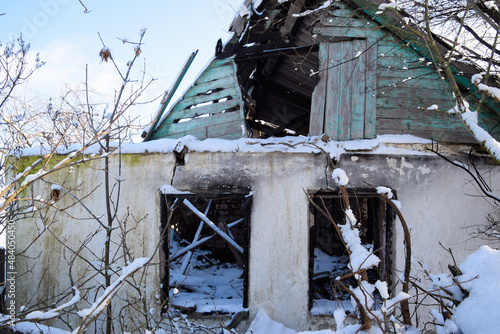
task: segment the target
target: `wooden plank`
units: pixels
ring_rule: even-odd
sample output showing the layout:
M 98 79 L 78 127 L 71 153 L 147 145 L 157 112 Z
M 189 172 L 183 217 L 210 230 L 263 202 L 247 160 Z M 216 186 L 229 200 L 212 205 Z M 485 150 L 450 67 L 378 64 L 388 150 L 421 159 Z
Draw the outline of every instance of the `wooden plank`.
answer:
M 380 53 L 386 56 L 397 54 L 404 55 L 404 59 L 409 60 L 418 61 L 423 58 L 422 55 L 418 54 L 414 49 L 402 43 L 399 39 L 397 40 L 396 40 L 389 35 L 379 41 Z M 423 64 L 425 64 L 429 61 L 423 59 Z
M 188 199 L 184 199 L 182 203 L 186 206 L 201 219 L 216 233 L 220 236 L 226 241 L 240 253 L 243 253 L 243 248 L 236 243 L 234 239 L 233 239 L 225 232 L 221 229 L 209 219 L 192 204 Z
M 366 51 L 366 61 L 368 65 L 366 69 L 365 94 L 365 108 L 364 131 L 363 138 L 375 138 L 376 132 L 376 120 L 377 98 L 377 58 L 378 52 L 376 40 L 370 37 L 367 41 L 369 47 Z
M 417 130 L 383 129 L 377 129 L 377 135 L 386 134 L 408 134 L 440 142 L 465 143 L 470 144 L 477 143 L 470 135 L 469 133 L 461 132 L 454 132 L 450 131 L 448 132 L 432 130 Z
M 358 18 L 356 18 L 356 15 L 353 10 L 350 9 L 346 7 L 343 3 L 335 2 L 336 7 L 338 8 L 333 8 L 328 11 L 328 18 L 342 18 L 354 20 L 361 20 Z
M 243 45 L 249 45 L 247 44 L 263 42 L 274 41 L 281 43 L 283 43 L 282 38 L 283 40 L 283 38 L 282 34 L 278 31 L 265 31 L 267 32 L 259 33 L 250 33 L 245 35 L 244 40 L 241 41 L 241 43 L 246 43 Z M 240 45 L 235 49 L 242 49 Z M 243 49 L 247 49 L 247 47 L 243 47 Z
M 350 140 L 357 139 L 362 139 L 364 135 L 365 112 L 366 108 L 366 94 L 367 64 L 366 50 L 367 46 L 367 40 L 357 40 L 352 42 L 354 47 L 353 52 L 364 51 L 353 63 L 352 76 L 351 83 L 352 81 L 352 107 L 351 112 L 350 133 L 349 138 Z
M 240 103 L 236 99 L 232 99 L 223 102 L 210 104 L 192 108 L 190 109 L 186 109 L 171 113 L 167 119 L 165 119 L 164 123 L 168 124 L 177 122 L 181 119 L 193 118 L 208 114 L 212 114 L 219 113 L 223 111 L 237 107 Z
M 412 99 L 398 98 L 388 98 L 379 95 L 377 99 L 377 108 L 390 108 L 399 109 L 418 110 L 419 107 L 425 109 L 435 104 L 442 110 L 447 110 L 451 109 L 455 104 L 448 100 L 429 97 L 422 97 L 416 96 Z
M 341 16 L 339 15 L 343 15 L 338 11 L 336 11 L 323 21 L 322 24 L 326 27 L 333 27 L 348 28 L 346 27 L 355 28 L 359 28 L 365 30 L 369 29 L 371 30 L 376 29 L 380 29 L 380 26 L 377 24 L 364 19 L 354 18 L 348 14 Z
M 379 124 L 379 129 L 390 129 L 413 130 L 430 130 L 445 131 L 465 132 L 467 131 L 461 122 L 457 119 L 447 119 L 435 117 L 434 118 L 420 119 L 410 119 L 408 118 L 404 119 L 382 118 L 378 118 L 377 120 Z
M 433 118 L 440 118 L 448 120 L 457 118 L 454 116 L 449 114 L 445 111 L 423 110 L 399 108 L 378 108 L 376 118 L 405 119 L 418 119 L 423 120 Z
M 213 92 L 210 94 L 204 94 L 185 98 L 179 101 L 175 106 L 172 111 L 172 113 L 179 111 L 183 111 L 189 109 L 199 108 L 203 108 L 205 106 L 193 107 L 200 104 L 212 102 L 228 97 L 234 98 L 237 94 L 235 87 L 230 87 L 219 91 Z
M 168 91 L 165 94 L 161 102 L 160 107 L 154 120 L 144 138 L 144 142 L 148 141 L 151 137 L 152 133 L 155 131 L 159 121 L 160 121 L 166 108 L 169 104 L 179 86 L 187 71 L 191 65 L 199 50 L 194 51 L 188 58 L 180 73 L 179 74 Z
M 237 82 L 233 76 L 229 76 L 211 81 L 193 85 L 186 93 L 183 98 L 195 96 L 200 94 L 204 94 L 208 91 L 222 88 L 237 87 Z
M 209 117 L 195 119 L 185 122 L 178 123 L 162 124 L 155 134 L 160 138 L 179 138 L 189 134 L 201 139 L 212 137 L 220 138 L 229 134 L 237 134 L 236 138 L 241 138 L 241 127 L 240 116 L 238 111 L 216 114 Z
M 389 77 L 378 76 L 378 88 L 385 88 L 398 87 L 407 88 L 412 87 L 412 89 L 419 87 L 429 90 L 429 89 L 440 90 L 444 90 L 447 85 L 446 81 L 438 80 L 425 76 L 425 77 L 406 79 L 401 78 Z
M 212 115 L 207 117 L 197 118 L 184 122 L 165 124 L 169 127 L 173 134 L 188 131 L 191 129 L 197 129 L 201 128 L 205 129 L 206 126 L 211 127 L 221 124 L 221 125 L 230 123 L 239 122 L 239 114 L 237 110 L 232 112 L 220 113 Z
M 273 51 L 274 50 L 278 50 L 284 48 L 293 48 L 293 45 L 289 42 L 279 39 L 281 40 L 273 41 L 263 44 L 258 44 L 251 46 L 238 48 L 236 51 L 236 58 L 240 58 L 245 57 L 249 55 L 255 54 L 259 54 Z
M 332 36 L 330 37 L 339 36 L 360 38 L 381 38 L 385 36 L 384 32 L 379 29 L 367 29 L 344 27 L 318 27 L 313 29 L 313 33 L 318 34 L 324 36 Z
M 216 138 L 231 140 L 236 140 L 242 138 L 241 134 L 233 131 L 225 135 L 220 135 Z
M 236 139 L 241 138 L 241 130 L 239 122 L 223 123 L 219 123 L 211 125 L 201 122 L 197 122 L 194 128 L 190 128 L 184 131 L 179 131 L 182 129 L 173 129 L 175 130 L 171 135 L 172 138 L 179 138 L 183 137 L 187 135 L 191 135 L 195 137 L 200 140 L 203 140 L 209 138 L 222 138 L 220 139 L 229 138 Z
M 325 112 L 326 90 L 328 78 L 328 67 L 329 63 L 328 44 L 322 43 L 320 46 L 318 54 L 319 70 L 318 75 L 319 77 L 318 82 L 313 91 L 311 105 L 311 111 L 309 133 L 311 135 L 320 135 L 324 133 Z
M 292 30 L 298 18 L 293 15 L 294 14 L 298 14 L 301 10 L 304 5 L 305 1 L 306 0 L 297 0 L 293 2 L 292 2 L 290 6 L 284 23 L 281 29 L 280 30 L 281 35 L 284 36 L 288 35 Z
M 410 130 L 388 130 L 384 129 L 380 131 L 376 130 L 378 135 L 385 134 L 404 134 L 416 136 L 422 138 L 433 140 L 438 142 L 449 143 L 455 143 L 474 144 L 478 143 L 467 133 L 462 133 L 437 131 L 433 130 L 428 131 L 424 130 L 420 131 Z
M 419 96 L 425 97 L 428 96 L 432 96 L 437 99 L 449 100 L 450 95 L 446 91 L 442 90 L 428 89 L 424 87 L 419 87 L 417 88 L 413 87 L 409 88 L 389 87 L 380 87 L 378 93 L 381 98 L 383 97 L 388 98 L 402 98 L 407 99 L 416 98 Z
M 378 63 L 378 75 L 382 77 L 391 78 L 406 78 L 410 77 L 415 78 L 425 78 L 427 77 L 435 79 L 439 79 L 440 77 L 434 68 L 426 67 L 415 67 L 411 68 L 404 65 L 412 66 L 407 64 L 397 64 L 388 60 L 383 62 L 379 60 Z
M 234 69 L 232 64 L 229 64 L 224 66 L 210 67 L 202 73 L 196 81 L 195 84 L 199 84 L 216 80 L 226 77 L 230 77 L 234 75 Z
M 307 55 L 317 51 L 319 47 L 317 44 L 295 47 L 287 43 L 287 47 L 266 49 L 264 51 L 244 50 L 241 52 L 237 53 L 235 60 L 240 63 L 255 60 L 265 59 L 272 58 L 281 58 L 287 56 Z
M 360 57 L 354 58 L 356 52 L 354 48 L 358 43 L 355 41 L 350 41 L 348 42 L 344 42 L 332 44 L 329 48 L 340 46 L 337 50 L 340 59 L 345 62 L 343 65 L 338 67 L 340 71 L 341 80 L 341 84 L 339 87 L 339 101 L 336 112 L 338 116 L 337 140 L 349 140 L 351 134 L 350 132 L 351 118 L 353 111 L 353 87 L 354 89 L 353 74 Z
M 342 83 L 341 68 L 337 65 L 339 62 L 339 58 L 342 59 L 341 54 L 339 54 L 339 47 L 338 43 L 332 44 L 328 42 L 328 50 L 329 58 L 328 69 L 327 92 L 325 104 L 325 118 L 324 131 L 331 139 L 337 140 L 338 136 L 338 107 L 339 107 Z
M 245 26 L 246 26 L 247 18 L 239 15 L 237 15 L 233 21 L 230 26 L 229 31 L 235 32 L 236 36 L 241 36 L 241 34 L 244 30 Z M 245 1 L 242 6 L 249 8 L 253 0 L 245 0 Z
M 241 257 L 238 253 L 238 251 L 234 248 L 232 244 L 228 243 L 228 245 L 233 255 L 237 261 L 241 269 L 242 268 L 243 270 L 244 266 L 244 262 L 243 262 Z M 226 223 L 223 221 L 219 221 L 221 222 L 218 222 L 219 227 L 222 231 L 228 235 L 233 236 L 231 235 Z
M 366 134 L 372 139 L 375 135 L 376 93 L 376 59 L 377 53 L 374 39 L 364 40 L 341 41 L 336 43 L 323 43 L 320 47 L 320 69 L 327 65 L 326 79 L 321 78 L 316 87 L 313 94 L 310 128 L 310 134 L 321 134 L 318 130 L 321 126 L 320 122 L 314 113 L 322 108 L 321 99 L 325 100 L 324 111 L 323 131 L 331 138 L 337 140 L 364 139 Z M 322 93 L 326 89 L 326 94 L 323 98 Z M 327 55 L 321 54 L 327 51 Z M 366 110 L 369 105 L 370 110 Z

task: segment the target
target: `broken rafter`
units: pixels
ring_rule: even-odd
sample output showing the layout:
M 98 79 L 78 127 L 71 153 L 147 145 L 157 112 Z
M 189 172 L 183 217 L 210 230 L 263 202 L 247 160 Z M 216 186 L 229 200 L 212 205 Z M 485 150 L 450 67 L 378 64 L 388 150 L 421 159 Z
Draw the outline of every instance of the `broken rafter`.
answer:
M 298 17 L 294 16 L 294 14 L 299 14 L 302 9 L 303 5 L 304 7 L 305 0 L 295 0 L 290 6 L 285 22 L 283 26 L 280 30 L 280 33 L 284 36 L 288 35 L 293 29 L 295 25 L 298 18 Z
M 243 248 L 236 243 L 231 237 L 224 232 L 215 224 L 194 206 L 188 199 L 184 199 L 182 203 L 186 206 L 194 213 L 200 218 L 216 233 L 224 239 L 238 251 L 238 252 L 243 253 Z
M 244 268 L 244 264 L 242 259 L 240 255 L 236 249 L 230 244 L 228 242 L 228 245 L 233 255 L 237 261 L 240 267 L 240 268 Z M 219 222 L 219 224 L 222 231 L 226 233 L 232 238 L 233 238 L 228 226 L 224 221 Z
M 319 49 L 319 44 L 312 44 L 312 45 L 296 47 L 268 48 L 266 48 L 266 45 L 261 45 L 253 47 L 241 49 L 236 52 L 235 62 L 241 62 L 262 59 L 280 57 L 294 55 L 307 54 L 313 52 L 317 52 Z
M 192 255 L 192 251 L 188 251 L 184 258 L 182 262 L 181 268 L 180 270 L 181 274 L 184 274 L 189 263 Z M 197 231 L 194 238 L 193 239 L 192 244 L 198 241 L 201 234 L 201 233 L 204 223 L 203 221 L 200 221 Z M 212 200 L 210 200 L 205 210 L 204 214 L 207 215 L 210 209 L 212 202 Z
M 170 257 L 169 261 L 171 262 L 174 261 L 185 254 L 186 253 L 193 249 L 198 247 L 204 244 L 210 240 L 218 234 L 214 233 L 195 242 L 183 248 Z M 228 224 L 226 227 L 231 228 L 242 222 L 245 219 L 241 218 L 232 223 Z

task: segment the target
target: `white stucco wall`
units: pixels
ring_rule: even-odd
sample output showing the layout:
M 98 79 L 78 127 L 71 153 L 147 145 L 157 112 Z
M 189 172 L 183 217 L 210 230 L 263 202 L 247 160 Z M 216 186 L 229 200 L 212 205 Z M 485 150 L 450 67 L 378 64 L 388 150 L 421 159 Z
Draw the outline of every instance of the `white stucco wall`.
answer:
M 333 186 L 325 155 L 316 153 L 284 153 L 280 152 L 254 153 L 188 152 L 184 165 L 175 167 L 175 158 L 172 153 L 158 154 L 123 154 L 122 159 L 122 184 L 120 205 L 122 217 L 127 210 L 137 219 L 141 220 L 127 238 L 134 257 L 155 255 L 155 264 L 158 260 L 155 250 L 160 238 L 159 188 L 165 184 L 171 184 L 180 190 L 198 191 L 231 187 L 246 187 L 253 190 L 250 243 L 248 300 L 251 319 L 262 307 L 271 318 L 295 329 L 312 329 L 322 323 L 333 324 L 332 319 L 310 317 L 308 312 L 309 264 L 309 203 L 305 193 Z M 492 211 L 492 207 L 482 198 L 473 196 L 478 194 L 465 173 L 432 155 L 386 155 L 354 152 L 342 156 L 336 166 L 345 170 L 353 188 L 367 188 L 365 181 L 371 184 L 389 186 L 395 190 L 411 232 L 413 257 L 427 265 L 431 272 L 447 272 L 446 266 L 450 261 L 447 253 L 439 244 L 452 248 L 457 261 L 461 261 L 481 243 L 471 238 L 468 226 L 484 223 L 486 214 Z M 64 239 L 76 248 L 96 225 L 91 220 L 79 221 L 71 218 L 89 216 L 80 206 L 74 206 L 66 210 L 72 215 L 56 214 L 56 220 L 40 238 L 35 237 L 45 228 L 39 224 L 35 229 L 33 219 L 18 223 L 19 250 L 36 240 L 28 253 L 18 259 L 19 271 L 29 271 L 18 279 L 19 305 L 28 305 L 30 298 L 53 293 L 72 287 L 67 275 L 68 264 L 63 258 L 70 255 L 54 238 Z M 104 215 L 102 181 L 102 160 L 97 160 L 73 169 L 71 173 L 64 170 L 35 185 L 33 193 L 47 196 L 51 182 L 74 187 L 79 196 L 92 193 L 83 200 L 89 207 L 96 208 L 96 214 Z M 395 221 L 395 240 L 394 264 L 396 271 L 404 267 L 404 251 L 400 223 Z M 155 300 L 159 287 L 158 265 L 147 268 L 146 294 L 151 301 Z M 102 232 L 88 244 L 88 248 L 96 252 L 102 249 Z M 111 158 L 111 172 L 117 175 L 117 155 Z M 88 273 L 82 266 L 74 276 L 81 277 Z M 40 277 L 50 278 L 39 287 L 32 283 L 40 281 Z M 500 180 L 493 179 L 493 189 L 500 189 Z M 67 197 L 58 203 L 61 208 L 70 203 Z M 414 261 L 414 270 L 419 271 L 418 262 Z

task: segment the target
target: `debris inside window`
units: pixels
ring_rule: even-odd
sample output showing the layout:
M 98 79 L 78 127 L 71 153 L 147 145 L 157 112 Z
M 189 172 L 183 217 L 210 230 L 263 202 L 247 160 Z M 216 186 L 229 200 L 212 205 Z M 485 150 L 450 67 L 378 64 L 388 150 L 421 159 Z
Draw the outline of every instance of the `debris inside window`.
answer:
M 171 303 L 171 307 L 188 314 L 232 314 L 242 311 L 246 307 L 247 261 L 250 204 L 252 197 L 247 193 L 232 193 L 226 194 L 192 195 L 166 195 L 163 213 L 163 226 L 166 230 L 163 248 L 166 266 L 162 274 L 164 295 Z
M 311 205 L 310 256 L 310 309 L 311 315 L 321 315 L 332 314 L 333 311 L 342 306 L 346 312 L 353 312 L 354 308 L 350 300 L 350 294 L 341 288 L 337 281 L 340 277 L 342 283 L 347 287 L 352 288 L 357 286 L 357 281 L 352 277 L 341 278 L 350 272 L 349 266 L 349 255 L 344 244 L 331 221 L 313 205 Z M 391 229 L 392 213 L 378 196 L 372 193 L 357 192 L 349 197 L 350 205 L 359 223 L 360 235 L 363 244 L 370 252 L 374 252 L 381 260 L 380 264 L 377 269 L 367 270 L 368 280 L 372 284 L 379 280 L 388 280 L 387 270 L 390 266 L 389 252 L 391 245 Z M 312 196 L 313 201 L 323 210 L 328 213 L 335 222 L 340 225 L 345 223 L 345 214 L 341 199 L 338 195 L 331 193 L 317 193 Z

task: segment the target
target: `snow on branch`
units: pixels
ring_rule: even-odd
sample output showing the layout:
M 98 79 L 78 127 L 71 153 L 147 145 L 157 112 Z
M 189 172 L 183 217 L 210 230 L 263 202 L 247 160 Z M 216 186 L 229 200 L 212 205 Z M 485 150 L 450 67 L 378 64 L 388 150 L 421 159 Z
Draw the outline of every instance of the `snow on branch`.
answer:
M 350 208 L 345 211 L 346 216 L 350 223 L 348 223 L 339 226 L 342 232 L 342 237 L 345 241 L 346 245 L 350 252 L 350 263 L 351 269 L 355 272 L 366 269 L 368 269 L 379 264 L 380 260 L 377 256 L 370 252 L 362 245 L 360 236 L 359 235 L 359 229 L 355 227 L 356 219 Z
M 80 294 L 79 290 L 75 287 L 71 288 L 74 290 L 74 295 L 72 299 L 68 302 L 63 304 L 56 308 L 48 311 L 47 312 L 37 311 L 32 312 L 26 315 L 25 320 L 45 320 L 57 317 L 60 315 L 60 312 L 74 305 L 78 302 L 80 301 Z
M 357 220 L 349 205 L 349 201 L 345 199 L 344 204 L 346 207 L 345 212 L 346 220 L 346 224 L 338 226 L 342 233 L 342 237 L 350 253 L 350 265 L 353 272 L 370 268 L 377 265 L 381 260 L 375 255 L 370 253 L 362 244 L 359 234 L 359 230 L 356 226 Z M 341 189 L 341 193 L 347 193 L 346 187 L 349 182 L 349 179 L 344 170 L 340 168 L 335 168 L 332 173 L 332 177 L 336 183 Z
M 109 304 L 114 296 L 118 291 L 120 287 L 124 284 L 127 278 L 145 266 L 151 259 L 151 258 L 144 257 L 135 259 L 132 263 L 122 269 L 122 275 L 115 280 L 110 286 L 108 286 L 101 296 L 91 305 L 91 307 L 77 312 L 78 316 L 84 319 L 83 321 L 83 325 L 78 328 L 73 333 L 82 333 L 85 329 L 85 323 L 88 318 L 91 321 L 99 315 Z
M 476 74 L 472 76 L 472 82 L 480 91 L 485 93 L 489 96 L 496 100 L 498 102 L 500 102 L 500 89 L 495 87 L 492 87 L 482 83 L 481 82 L 483 79 L 483 73 L 479 73 L 481 74 Z
M 383 3 L 379 5 L 378 10 L 383 11 L 385 11 L 387 9 L 397 9 L 398 5 L 398 3 L 396 2 L 391 2 L 389 3 Z
M 332 173 L 332 177 L 335 182 L 336 182 L 337 186 L 347 186 L 349 180 L 344 170 L 340 169 L 341 168 L 336 168 Z
M 448 111 L 448 113 L 453 114 L 458 114 L 471 133 L 477 141 L 483 145 L 495 160 L 495 161 L 500 162 L 500 143 L 495 139 L 485 130 L 478 124 L 478 112 L 469 110 L 468 105 L 465 102 L 461 109 L 460 106 L 456 106 Z

